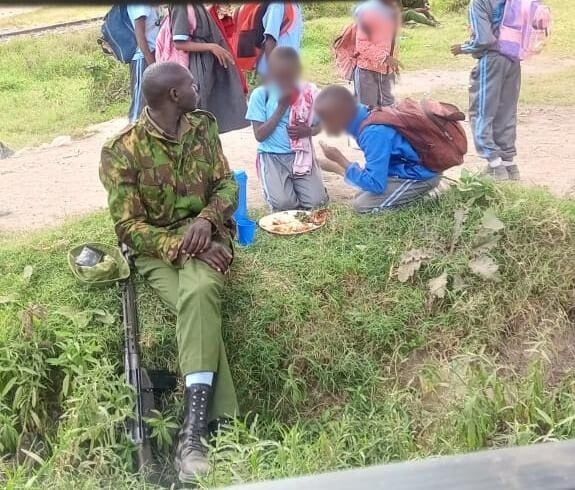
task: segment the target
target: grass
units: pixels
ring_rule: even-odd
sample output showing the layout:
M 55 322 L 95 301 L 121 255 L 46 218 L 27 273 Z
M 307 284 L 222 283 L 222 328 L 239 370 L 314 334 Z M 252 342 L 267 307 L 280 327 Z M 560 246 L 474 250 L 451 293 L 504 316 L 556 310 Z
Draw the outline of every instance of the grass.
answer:
M 256 423 L 241 423 L 218 441 L 217 470 L 201 484 L 206 487 L 430 456 L 575 437 L 575 384 L 572 362 L 575 267 L 566 258 L 575 244 L 575 205 L 542 191 L 501 187 L 465 175 L 461 184 L 438 200 L 380 216 L 357 216 L 344 207 L 334 207 L 329 225 L 320 232 L 286 240 L 261 234 L 255 247 L 239 250 L 224 301 L 225 338 L 242 410 Z M 130 412 L 131 394 L 121 379 L 122 335 L 118 316 L 119 300 L 116 289 L 89 290 L 76 284 L 65 264 L 67 251 L 76 243 L 92 240 L 114 243 L 113 233 L 107 215 L 101 213 L 36 236 L 0 238 L 0 455 L 0 479 L 7 488 L 143 488 L 142 482 L 131 472 L 131 447 L 121 427 Z M 139 283 L 144 359 L 148 366 L 176 368 L 174 320 L 148 288 Z M 162 457 L 169 459 L 181 406 L 178 395 L 170 400 L 153 426 Z M 411 279 L 400 283 L 397 273 L 407 250 L 425 250 L 429 257 Z M 478 256 L 490 257 L 499 269 L 492 280 L 483 279 L 470 271 L 470 260 Z M 446 273 L 446 291 L 437 297 L 430 292 L 429 281 Z
M 75 21 L 99 17 L 103 17 L 110 7 L 108 6 L 75 6 L 71 8 L 70 6 L 42 6 L 31 11 L 8 17 L 0 18 L 0 31 L 8 31 L 50 25 L 58 23 Z
M 97 30 L 84 30 L 64 35 L 50 35 L 32 39 L 16 39 L 0 45 L 0 110 L 3 116 L 0 122 L 0 133 L 4 143 L 17 148 L 44 142 L 55 136 L 63 134 L 73 134 L 91 124 L 108 120 L 121 114 L 126 110 L 126 100 L 111 104 L 102 110 L 97 107 L 103 101 L 95 99 L 102 94 L 90 90 L 95 76 L 116 77 L 120 83 L 127 82 L 127 67 L 115 63 L 111 65 L 100 52 L 96 42 Z M 102 74 L 98 67 L 106 66 L 106 73 Z M 91 71 L 94 66 L 96 70 L 94 77 Z
M 571 81 L 575 76 L 575 67 L 568 67 L 549 74 L 541 75 L 531 74 L 523 76 L 521 92 L 519 101 L 520 109 L 525 106 L 532 107 L 571 107 L 575 106 L 575 95 L 571 89 Z M 448 101 L 462 108 L 467 108 L 469 97 L 467 87 L 452 87 L 448 89 L 434 89 L 428 92 L 412 94 L 415 98 L 430 97 L 439 100 Z
M 17 39 L 0 45 L 0 109 L 5 116 L 0 122 L 0 133 L 3 142 L 16 149 L 45 142 L 61 134 L 81 134 L 86 126 L 123 115 L 127 112 L 128 68 L 103 56 L 96 44 L 98 29 L 27 39 Z M 469 57 L 453 58 L 449 52 L 449 45 L 465 40 L 468 35 L 467 20 L 464 12 L 451 12 L 449 8 L 453 1 L 436 3 L 443 25 L 439 30 L 420 26 L 404 28 L 401 43 L 401 58 L 406 71 L 424 69 L 468 70 L 473 62 Z M 329 3 L 313 2 L 305 6 L 306 23 L 302 54 L 306 77 L 319 84 L 328 84 L 337 79 L 334 69 L 331 49 L 332 43 L 351 19 L 352 2 Z M 523 103 L 550 105 L 572 105 L 571 87 L 572 69 L 568 68 L 553 74 L 529 77 L 522 98 Z M 552 64 L 554 59 L 571 56 L 575 47 L 575 40 L 571 34 L 575 28 L 575 3 L 565 0 L 549 0 L 555 16 L 555 28 L 546 56 Z M 43 7 L 32 14 L 24 14 L 22 18 L 63 15 L 77 16 L 89 9 L 102 7 L 80 7 L 72 9 L 61 7 Z M 463 95 L 455 93 L 455 97 L 464 101 Z

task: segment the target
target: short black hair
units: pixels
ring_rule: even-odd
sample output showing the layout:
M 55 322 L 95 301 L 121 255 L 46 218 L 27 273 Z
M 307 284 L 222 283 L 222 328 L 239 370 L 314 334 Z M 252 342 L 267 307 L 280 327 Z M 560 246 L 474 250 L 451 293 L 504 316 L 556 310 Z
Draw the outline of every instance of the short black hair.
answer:
M 142 90 L 147 103 L 152 108 L 156 107 L 167 99 L 169 94 L 170 89 L 178 87 L 189 73 L 187 69 L 178 63 L 172 62 L 158 62 L 147 67 L 143 75 Z

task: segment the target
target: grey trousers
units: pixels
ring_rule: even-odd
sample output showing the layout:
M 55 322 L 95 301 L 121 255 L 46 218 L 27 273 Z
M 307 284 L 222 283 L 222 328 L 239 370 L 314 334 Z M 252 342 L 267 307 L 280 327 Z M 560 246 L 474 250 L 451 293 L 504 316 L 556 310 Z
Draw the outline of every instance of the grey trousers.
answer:
M 265 198 L 273 211 L 280 211 L 298 209 L 314 209 L 325 205 L 328 201 L 328 196 L 323 181 L 320 168 L 315 161 L 310 175 L 293 175 L 293 166 L 295 155 L 291 154 L 260 153 L 258 160 L 260 180 L 263 188 Z
M 389 177 L 387 187 L 384 193 L 380 194 L 374 194 L 369 192 L 363 191 L 357 194 L 353 202 L 354 209 L 359 213 L 375 213 L 408 205 L 429 194 L 440 182 L 442 176 L 438 176 L 424 181 L 407 179 L 402 179 L 395 177 Z
M 147 66 L 147 61 L 142 57 L 141 59 L 130 61 L 131 102 L 129 113 L 129 120 L 131 123 L 136 121 L 140 115 L 145 105 L 145 100 L 142 88 L 143 74 Z
M 506 161 L 512 161 L 517 152 L 516 146 L 517 108 L 521 85 L 521 65 L 519 61 L 514 61 L 496 52 L 487 52 L 478 62 L 471 72 L 470 83 L 470 120 L 476 149 L 480 157 L 492 161 L 499 157 Z
M 383 74 L 359 68 L 356 68 L 354 75 L 354 87 L 355 93 L 360 103 L 369 106 L 388 106 L 394 104 L 395 100 L 393 93 L 392 93 L 395 82 L 395 76 L 393 73 L 389 74 Z

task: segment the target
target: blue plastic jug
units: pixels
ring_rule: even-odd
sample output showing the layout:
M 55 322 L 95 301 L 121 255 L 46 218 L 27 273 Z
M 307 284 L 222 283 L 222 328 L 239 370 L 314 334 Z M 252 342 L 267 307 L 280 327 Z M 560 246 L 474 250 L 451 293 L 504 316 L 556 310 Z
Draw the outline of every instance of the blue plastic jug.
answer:
M 234 214 L 234 218 L 237 224 L 237 239 L 240 245 L 247 246 L 251 245 L 256 240 L 257 227 L 257 223 L 249 218 L 247 208 L 247 176 L 246 172 L 242 170 L 234 171 L 235 179 L 239 187 L 239 193 L 238 208 Z
M 239 197 L 238 208 L 234 214 L 234 218 L 238 221 L 241 219 L 248 218 L 247 209 L 247 175 L 245 171 L 241 170 L 235 170 L 234 173 L 235 179 L 238 184 L 239 188 Z

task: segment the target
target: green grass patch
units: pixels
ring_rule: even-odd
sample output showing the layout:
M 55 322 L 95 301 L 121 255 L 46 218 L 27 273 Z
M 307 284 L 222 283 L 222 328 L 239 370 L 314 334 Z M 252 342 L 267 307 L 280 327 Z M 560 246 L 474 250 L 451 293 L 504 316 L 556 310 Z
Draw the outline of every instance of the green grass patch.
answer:
M 575 49 L 575 39 L 573 35 L 575 31 L 575 4 L 568 0 L 547 0 L 546 2 L 552 9 L 554 23 L 552 35 L 550 41 L 548 53 L 555 55 L 561 55 L 572 56 Z
M 552 73 L 537 75 L 531 75 L 525 78 L 522 83 L 522 89 L 520 99 L 520 103 L 529 105 L 540 106 L 575 106 L 575 94 L 572 89 L 573 81 L 575 78 L 575 67 L 571 67 L 562 70 L 558 70 Z
M 213 456 L 218 470 L 201 484 L 208 488 L 236 481 L 257 480 L 486 448 L 574 437 L 575 382 L 572 366 L 575 267 L 567 258 L 575 244 L 575 205 L 570 201 L 560 200 L 543 191 L 501 186 L 466 176 L 460 185 L 437 200 L 379 216 L 356 216 L 348 208 L 334 207 L 329 224 L 317 233 L 284 239 L 261 233 L 255 246 L 239 250 L 224 300 L 224 336 L 243 412 L 257 415 L 255 424 L 240 424 L 220 440 Z M 33 237 L 5 237 L 0 240 L 0 450 L 0 479 L 7 488 L 103 488 L 142 488 L 141 482 L 131 472 L 131 448 L 122 427 L 130 412 L 131 395 L 121 378 L 122 342 L 118 292 L 115 288 L 92 290 L 79 286 L 66 268 L 66 253 L 73 245 L 89 240 L 115 242 L 107 214 L 101 213 Z M 147 366 L 176 368 L 174 320 L 152 292 L 139 281 L 143 356 Z M 181 415 L 180 395 L 175 395 L 154 423 L 159 455 L 167 461 L 173 456 L 173 428 Z M 420 269 L 402 283 L 397 272 L 415 268 L 415 249 L 423 257 Z
M 3 142 L 16 148 L 42 143 L 57 135 L 77 133 L 89 125 L 111 119 L 127 111 L 126 99 L 122 96 L 106 104 L 106 98 L 114 95 L 105 92 L 103 84 L 114 80 L 113 85 L 120 85 L 124 94 L 128 88 L 128 67 L 110 60 L 103 55 L 96 43 L 97 28 L 68 34 L 51 35 L 30 39 L 16 39 L 0 45 L 0 110 L 3 115 L 0 125 L 0 132 Z
M 531 74 L 523 76 L 522 85 L 519 102 L 521 107 L 527 106 L 536 107 L 570 107 L 575 106 L 575 95 L 571 89 L 573 79 L 575 79 L 575 67 L 570 67 L 547 74 Z M 425 96 L 452 103 L 464 109 L 468 106 L 469 95 L 466 87 L 453 87 L 449 89 L 437 89 L 427 93 L 410 94 L 417 98 L 421 98 Z
M 346 25 L 351 22 L 351 15 L 339 17 L 329 17 L 319 18 L 306 22 L 305 27 L 302 54 L 301 52 L 304 69 L 304 76 L 308 79 L 316 83 L 326 85 L 332 83 L 337 80 L 333 58 L 332 46 L 333 42 L 341 33 Z

